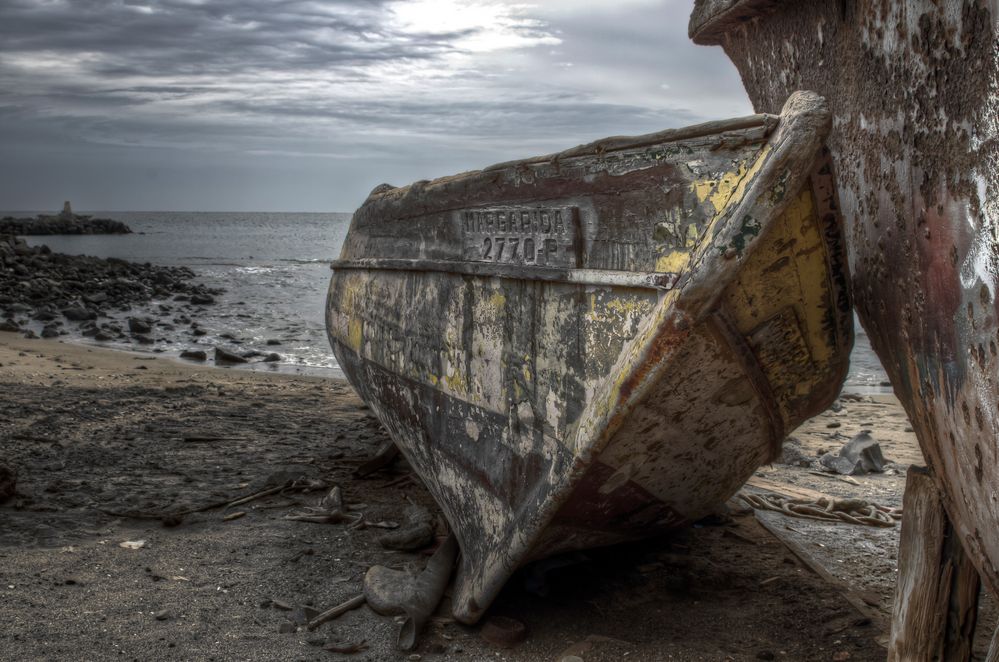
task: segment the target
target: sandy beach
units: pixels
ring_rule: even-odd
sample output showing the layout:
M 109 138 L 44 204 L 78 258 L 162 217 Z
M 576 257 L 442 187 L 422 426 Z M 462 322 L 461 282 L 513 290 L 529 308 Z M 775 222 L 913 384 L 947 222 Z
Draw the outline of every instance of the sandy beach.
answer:
M 401 553 L 378 544 L 387 527 L 403 523 L 411 503 L 439 512 L 403 461 L 361 480 L 351 474 L 388 437 L 345 381 L 212 368 L 167 359 L 0 333 L 0 461 L 17 471 L 16 495 L 0 507 L 0 645 L 7 659 L 106 659 L 619 660 L 883 660 L 886 624 L 891 608 L 898 526 L 887 528 L 824 523 L 761 512 L 758 517 L 799 540 L 842 583 L 838 586 L 810 570 L 734 499 L 733 508 L 672 537 L 541 562 L 515 575 L 489 613 L 516 619 L 528 628 L 525 642 L 502 649 L 481 636 L 481 628 L 455 624 L 445 601 L 414 654 L 393 649 L 398 623 L 362 607 L 310 632 L 294 623 L 360 593 L 363 574 L 374 563 L 395 567 L 425 563 L 426 549 Z M 884 474 L 839 478 L 804 467 L 775 464 L 759 470 L 747 490 L 857 496 L 888 506 L 900 506 L 906 465 L 922 461 L 904 413 L 892 396 L 845 396 L 841 408 L 813 419 L 793 434 L 806 457 L 836 448 L 862 429 L 870 429 L 892 463 Z M 333 485 L 341 488 L 346 508 L 361 525 L 321 524 L 285 519 L 315 504 Z M 269 488 L 270 494 L 229 508 L 226 504 Z M 438 517 L 436 534 L 445 534 L 444 520 Z M 861 595 L 866 613 L 850 602 Z

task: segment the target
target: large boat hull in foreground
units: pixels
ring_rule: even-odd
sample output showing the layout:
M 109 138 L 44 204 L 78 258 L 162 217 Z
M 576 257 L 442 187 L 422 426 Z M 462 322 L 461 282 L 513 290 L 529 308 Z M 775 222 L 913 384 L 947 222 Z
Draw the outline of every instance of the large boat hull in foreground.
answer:
M 830 123 L 822 99 L 805 93 L 793 97 L 780 116 L 763 115 L 634 138 L 613 138 L 552 155 L 400 188 L 378 187 L 356 213 L 330 285 L 327 322 L 331 343 L 342 368 L 440 504 L 460 544 L 461 556 L 452 603 L 455 616 L 466 623 L 477 620 L 518 565 L 550 554 L 655 535 L 703 517 L 735 493 L 758 466 L 773 459 L 787 433 L 833 401 L 845 375 L 852 338 L 852 321 L 832 176 L 821 147 Z
M 753 104 L 762 111 L 779 107 L 794 89 L 814 89 L 827 98 L 835 122 L 828 143 L 837 174 L 838 197 L 842 203 L 858 315 L 911 422 L 956 533 L 992 595 L 999 595 L 999 218 L 999 2 L 995 0 L 859 0 L 838 3 L 817 0 L 698 0 L 689 28 L 696 43 L 721 45 L 739 70 Z

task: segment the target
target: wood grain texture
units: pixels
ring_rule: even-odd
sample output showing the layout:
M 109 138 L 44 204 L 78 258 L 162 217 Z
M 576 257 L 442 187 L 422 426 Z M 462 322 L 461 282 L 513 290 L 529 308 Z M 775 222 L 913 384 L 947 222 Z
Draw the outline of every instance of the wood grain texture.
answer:
M 971 655 L 971 645 L 976 618 L 979 587 L 978 574 L 965 554 L 949 523 L 939 493 L 929 472 L 923 468 L 912 466 L 908 471 L 903 506 L 904 515 L 900 539 L 899 558 L 899 572 L 894 601 L 888 659 L 892 662 L 967 661 Z

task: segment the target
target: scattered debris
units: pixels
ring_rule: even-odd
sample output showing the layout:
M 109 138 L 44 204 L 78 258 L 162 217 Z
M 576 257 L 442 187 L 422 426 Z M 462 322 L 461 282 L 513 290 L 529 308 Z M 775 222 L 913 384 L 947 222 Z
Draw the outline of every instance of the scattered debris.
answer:
M 421 506 L 411 504 L 406 511 L 406 524 L 397 530 L 383 535 L 378 540 L 379 544 L 386 549 L 409 551 L 425 548 L 434 542 L 434 536 L 433 517 L 429 510 Z
M 222 521 L 230 521 L 244 517 L 247 513 L 244 511 L 238 511 L 225 515 L 222 519 Z
M 397 645 L 400 650 L 413 650 L 419 634 L 439 603 L 451 578 L 452 571 L 458 552 L 457 538 L 451 533 L 430 559 L 422 572 L 418 574 L 406 570 L 400 571 L 381 566 L 372 566 L 364 577 L 364 595 L 370 607 L 379 614 L 390 616 L 405 615 L 405 620 L 400 630 Z
M 818 462 L 829 472 L 845 475 L 859 475 L 874 472 L 883 473 L 886 462 L 879 444 L 870 436 L 870 430 L 862 430 L 848 442 L 835 454 L 830 452 L 823 455 Z
M 314 630 L 321 625 L 365 604 L 366 599 L 364 594 L 360 594 L 332 608 L 320 613 L 307 623 L 308 630 Z
M 360 642 L 354 643 L 327 643 L 323 648 L 324 650 L 336 653 L 345 654 L 355 654 L 367 650 L 368 646 L 365 639 Z
M 143 548 L 146 544 L 146 540 L 137 540 L 135 541 L 124 541 L 119 543 L 119 547 L 127 549 L 136 550 Z
M 357 513 L 352 515 L 347 513 L 343 501 L 341 488 L 335 485 L 320 501 L 317 507 L 309 507 L 303 512 L 285 516 L 284 519 L 298 521 L 317 523 L 342 524 L 343 523 L 356 524 L 363 521 L 363 513 Z
M 166 609 L 155 612 L 154 617 L 156 620 L 161 621 L 167 620 L 172 617 L 172 613 L 167 609 Z

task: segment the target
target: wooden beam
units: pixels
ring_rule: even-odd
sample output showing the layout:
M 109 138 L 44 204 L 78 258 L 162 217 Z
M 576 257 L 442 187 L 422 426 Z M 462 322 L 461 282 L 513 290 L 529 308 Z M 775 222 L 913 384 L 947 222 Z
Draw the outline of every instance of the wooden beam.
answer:
M 873 626 L 883 633 L 886 629 L 886 620 L 882 613 L 865 601 L 863 595 L 845 582 L 834 575 L 804 547 L 774 524 L 768 521 L 759 512 L 755 512 L 757 521 L 790 551 L 808 568 L 841 594 L 862 616 L 869 618 Z M 882 638 L 878 643 L 884 646 Z
M 997 628 L 994 633 L 985 661 L 986 662 L 999 662 L 999 628 Z
M 903 503 L 903 520 L 899 544 L 898 569 L 889 646 L 889 662 L 966 662 L 970 659 L 977 614 L 980 580 L 951 525 L 930 472 L 924 468 L 913 466 L 908 470 Z

